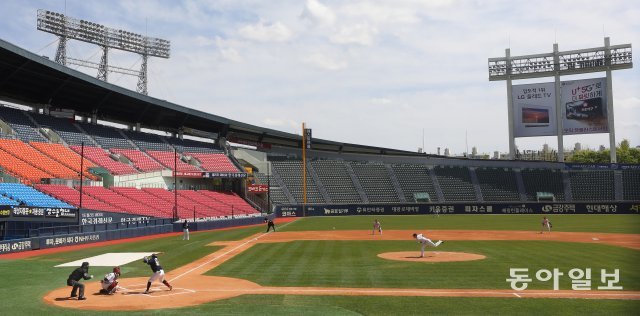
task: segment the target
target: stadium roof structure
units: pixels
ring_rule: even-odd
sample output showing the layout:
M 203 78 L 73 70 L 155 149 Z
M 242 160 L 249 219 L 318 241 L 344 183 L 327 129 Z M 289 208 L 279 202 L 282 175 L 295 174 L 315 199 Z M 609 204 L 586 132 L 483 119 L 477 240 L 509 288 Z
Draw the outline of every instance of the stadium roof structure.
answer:
M 95 114 L 98 119 L 132 125 L 139 123 L 142 127 L 164 131 L 175 132 L 183 129 L 187 135 L 193 129 L 217 134 L 228 139 L 250 144 L 259 143 L 292 148 L 301 148 L 302 136 L 239 122 L 141 94 L 113 84 L 105 82 L 86 74 L 51 61 L 48 57 L 40 56 L 0 39 L 0 99 L 20 104 L 37 107 L 48 106 L 53 108 L 70 109 L 90 116 Z M 425 156 L 414 152 L 346 143 L 318 139 L 313 139 L 313 149 L 331 151 L 369 154 Z

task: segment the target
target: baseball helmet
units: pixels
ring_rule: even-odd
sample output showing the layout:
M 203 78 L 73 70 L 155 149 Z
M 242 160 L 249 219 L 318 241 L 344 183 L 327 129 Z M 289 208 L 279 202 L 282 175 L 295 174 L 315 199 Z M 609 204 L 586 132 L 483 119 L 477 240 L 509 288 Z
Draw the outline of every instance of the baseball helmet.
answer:
M 121 273 L 121 271 L 120 267 L 114 267 L 113 269 L 113 273 L 117 274 L 118 275 L 122 274 Z

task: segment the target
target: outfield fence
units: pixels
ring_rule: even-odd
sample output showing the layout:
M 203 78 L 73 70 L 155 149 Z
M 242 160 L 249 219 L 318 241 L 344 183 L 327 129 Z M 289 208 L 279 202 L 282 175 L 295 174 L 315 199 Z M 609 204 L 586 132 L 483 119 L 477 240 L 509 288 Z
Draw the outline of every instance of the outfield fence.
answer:
M 548 214 L 640 214 L 640 201 L 632 201 L 628 202 L 592 202 L 582 203 L 548 202 L 506 203 L 418 203 L 396 204 L 336 204 L 276 205 L 275 210 L 278 217 L 334 216 L 363 215 L 406 215 L 429 214 Z

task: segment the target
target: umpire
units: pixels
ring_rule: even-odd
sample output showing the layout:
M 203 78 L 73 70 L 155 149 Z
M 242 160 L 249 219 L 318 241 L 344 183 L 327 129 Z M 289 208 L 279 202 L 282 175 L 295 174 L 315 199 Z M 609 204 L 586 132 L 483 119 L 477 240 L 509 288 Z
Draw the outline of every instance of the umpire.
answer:
M 70 297 L 78 297 L 78 300 L 86 300 L 86 297 L 84 295 L 84 291 L 85 287 L 84 284 L 80 283 L 80 279 L 88 280 L 94 277 L 88 274 L 89 266 L 89 262 L 83 262 L 81 267 L 75 269 L 69 276 L 67 281 L 67 285 L 73 287 Z M 79 296 L 76 295 L 79 288 Z
M 272 227 L 274 232 L 276 231 L 274 223 L 272 219 L 268 219 L 267 224 L 268 226 L 266 232 L 270 232 L 269 231 Z

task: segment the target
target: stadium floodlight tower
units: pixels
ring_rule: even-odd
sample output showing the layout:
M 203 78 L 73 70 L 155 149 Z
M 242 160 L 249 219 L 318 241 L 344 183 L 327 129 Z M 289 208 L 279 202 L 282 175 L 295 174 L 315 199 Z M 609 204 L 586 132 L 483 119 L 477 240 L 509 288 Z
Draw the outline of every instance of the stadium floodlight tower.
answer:
M 170 58 L 170 41 L 162 39 L 153 38 L 122 30 L 110 28 L 103 25 L 70 17 L 60 13 L 39 9 L 37 20 L 37 29 L 46 32 L 59 36 L 59 41 L 55 61 L 63 65 L 71 64 L 91 68 L 98 70 L 97 78 L 104 81 L 108 81 L 108 72 L 114 72 L 138 77 L 137 92 L 147 95 L 147 61 L 149 56 L 164 58 Z M 103 52 L 100 64 L 94 62 L 67 57 L 66 50 L 66 44 L 69 39 L 73 39 L 100 46 Z M 108 52 L 111 48 L 139 54 L 142 58 L 142 63 L 140 71 L 108 65 Z
M 557 42 L 553 46 L 553 52 L 522 56 L 511 56 L 509 48 L 505 49 L 505 57 L 488 58 L 489 81 L 505 80 L 507 84 L 509 127 L 509 141 L 510 159 L 515 159 L 515 137 L 540 136 L 557 136 L 558 146 L 558 162 L 564 162 L 563 143 L 563 134 L 609 133 L 611 163 L 616 163 L 616 154 L 611 71 L 632 68 L 632 44 L 610 45 L 609 37 L 604 37 L 604 47 L 591 48 L 559 52 Z M 560 76 L 591 73 L 606 72 L 606 78 L 565 81 L 560 82 Z M 554 77 L 555 83 L 542 83 L 516 86 L 512 86 L 512 80 L 537 78 Z

